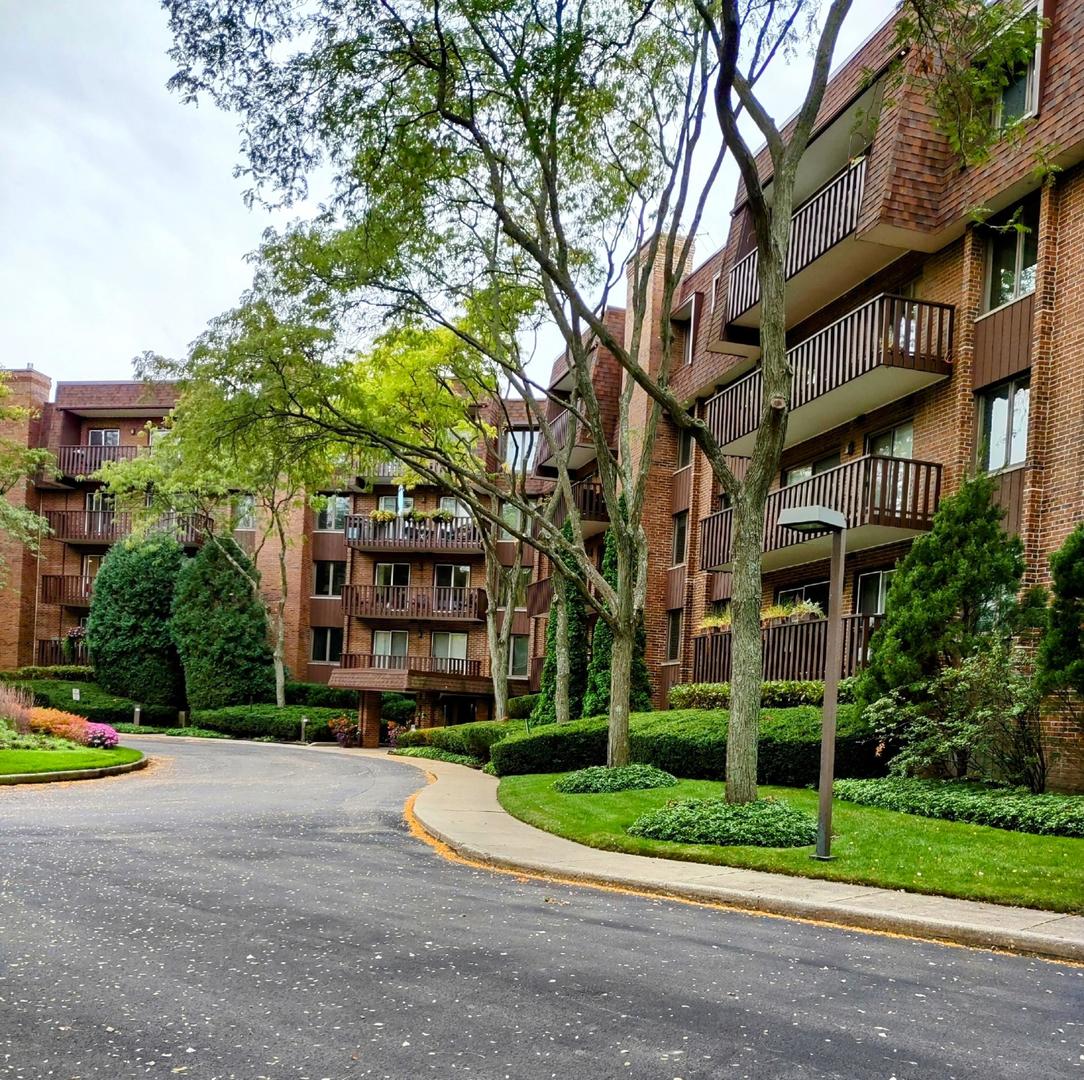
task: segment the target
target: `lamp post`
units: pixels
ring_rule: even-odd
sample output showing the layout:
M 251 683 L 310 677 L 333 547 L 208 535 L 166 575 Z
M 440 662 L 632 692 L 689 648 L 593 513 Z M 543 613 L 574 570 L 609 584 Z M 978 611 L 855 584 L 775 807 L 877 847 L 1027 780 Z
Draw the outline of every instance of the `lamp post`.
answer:
M 800 533 L 811 534 L 830 532 L 832 536 L 823 706 L 820 762 L 818 828 L 816 851 L 811 857 L 823 861 L 832 859 L 831 848 L 832 805 L 839 680 L 842 664 L 842 603 L 847 520 L 841 512 L 822 506 L 809 505 L 782 509 L 777 524 Z

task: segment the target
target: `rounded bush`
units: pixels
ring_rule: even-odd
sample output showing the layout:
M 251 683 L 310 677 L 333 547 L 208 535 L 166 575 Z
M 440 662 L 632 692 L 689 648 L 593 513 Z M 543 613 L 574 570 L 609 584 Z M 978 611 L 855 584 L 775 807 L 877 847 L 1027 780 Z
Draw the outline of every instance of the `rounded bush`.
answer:
M 641 816 L 627 830 L 628 834 L 651 839 L 681 843 L 773 847 L 799 847 L 815 844 L 817 836 L 817 820 L 813 815 L 771 798 L 734 806 L 722 799 L 671 801 L 666 806 Z
M 606 793 L 633 790 L 643 790 L 675 786 L 678 781 L 673 775 L 650 765 L 635 764 L 621 767 L 594 766 L 579 770 L 562 777 L 554 783 L 554 789 L 565 794 Z

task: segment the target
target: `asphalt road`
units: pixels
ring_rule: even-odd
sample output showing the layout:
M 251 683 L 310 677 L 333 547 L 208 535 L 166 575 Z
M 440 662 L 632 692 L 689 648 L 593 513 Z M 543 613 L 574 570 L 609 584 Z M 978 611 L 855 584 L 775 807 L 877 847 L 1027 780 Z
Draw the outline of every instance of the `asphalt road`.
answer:
M 401 805 L 423 777 L 407 765 L 285 747 L 146 739 L 140 745 L 161 760 L 145 772 L 103 781 L 0 789 L 0 1078 L 182 1077 L 186 1080 L 386 1077 L 673 1080 L 729 1078 L 1036 1078 L 1084 1077 L 1084 969 L 522 879 L 447 862 L 405 830 Z

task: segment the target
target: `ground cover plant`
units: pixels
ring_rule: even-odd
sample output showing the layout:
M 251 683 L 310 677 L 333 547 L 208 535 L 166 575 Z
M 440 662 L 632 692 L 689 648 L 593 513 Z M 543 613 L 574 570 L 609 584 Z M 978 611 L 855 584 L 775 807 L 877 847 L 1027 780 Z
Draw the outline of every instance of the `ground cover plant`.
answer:
M 181 736 L 203 738 L 226 739 L 231 738 L 228 734 L 203 728 L 191 726 L 183 727 L 168 727 L 127 724 L 118 724 L 114 726 L 120 734 L 135 735 L 156 735 Z
M 882 808 L 925 817 L 968 822 L 1027 833 L 1075 837 L 1084 837 L 1084 796 L 1072 795 L 1037 794 L 1004 786 L 956 781 L 891 777 L 883 779 L 837 780 L 834 786 L 835 797 L 857 804 Z
M 128 763 L 139 760 L 143 756 L 141 752 L 130 748 L 100 749 L 81 747 L 76 747 L 69 749 L 0 749 L 0 775 L 12 775 L 100 768 Z
M 106 723 L 112 726 L 131 722 L 136 702 L 110 693 L 102 689 L 97 683 L 72 680 L 35 679 L 18 685 L 24 686 L 32 693 L 36 704 L 45 707 L 59 709 L 98 723 Z M 160 726 L 173 726 L 177 719 L 177 707 L 145 704 L 141 706 L 141 720 Z M 78 689 L 79 701 L 73 700 L 72 689 Z
M 573 772 L 560 778 L 554 785 L 555 790 L 568 794 L 602 793 L 629 790 L 669 787 L 676 785 L 678 781 L 673 775 L 650 765 L 635 764 L 620 767 L 593 766 Z
M 966 823 L 926 818 L 835 800 L 833 862 L 823 863 L 809 859 L 809 849 L 677 843 L 630 835 L 627 830 L 638 818 L 675 800 L 721 799 L 725 786 L 719 782 L 681 780 L 676 787 L 591 795 L 564 795 L 552 789 L 559 776 L 553 773 L 502 777 L 498 794 L 503 809 L 534 826 L 597 848 L 642 855 L 732 866 L 1067 912 L 1084 913 L 1084 839 L 1031 835 Z M 818 795 L 812 790 L 766 786 L 759 793 L 814 815 Z
M 52 665 L 50 666 L 28 666 L 0 672 L 0 681 L 10 682 L 40 679 L 53 680 L 70 680 L 91 682 L 95 680 L 95 673 L 93 667 L 86 665 Z
M 636 819 L 627 829 L 630 835 L 685 844 L 744 845 L 777 848 L 810 846 L 817 841 L 817 818 L 812 814 L 777 799 L 765 798 L 746 804 L 729 804 L 723 798 L 673 801 Z
M 404 747 L 390 751 L 390 755 L 443 761 L 480 769 L 483 763 L 480 759 L 467 755 L 446 751 L 434 746 L 423 746 Z

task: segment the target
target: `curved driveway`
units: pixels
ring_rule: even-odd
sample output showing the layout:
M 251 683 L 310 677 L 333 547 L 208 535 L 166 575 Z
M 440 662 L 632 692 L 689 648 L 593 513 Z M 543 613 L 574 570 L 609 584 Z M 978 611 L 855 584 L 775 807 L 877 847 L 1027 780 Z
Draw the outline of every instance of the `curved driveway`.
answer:
M 0 789 L 0 1078 L 182 1077 L 186 1080 L 385 1077 L 674 1080 L 808 1078 L 1054 1078 L 1084 1076 L 1084 969 L 524 879 L 447 862 L 405 830 L 401 805 L 424 777 L 406 764 L 289 747 L 147 738 L 133 741 L 160 760 L 144 772 L 103 781 Z

